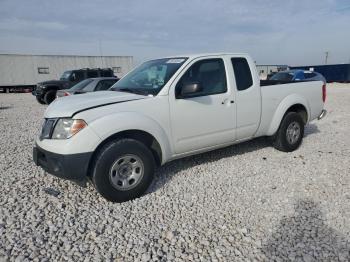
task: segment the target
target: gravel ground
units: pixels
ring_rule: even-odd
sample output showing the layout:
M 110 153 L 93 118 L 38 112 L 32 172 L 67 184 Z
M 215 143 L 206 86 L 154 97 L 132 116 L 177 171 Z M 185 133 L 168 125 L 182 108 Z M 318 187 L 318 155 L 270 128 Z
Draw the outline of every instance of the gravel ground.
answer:
M 300 149 L 291 153 L 282 153 L 269 146 L 265 139 L 259 139 L 231 147 L 169 163 L 157 172 L 156 180 L 147 194 L 136 200 L 120 204 L 114 204 L 106 201 L 95 192 L 92 186 L 84 189 L 70 182 L 61 180 L 46 174 L 32 163 L 31 152 L 35 137 L 39 131 L 45 106 L 39 105 L 30 94 L 0 94 L 0 260 L 70 260 L 163 261 L 245 261 L 249 260 L 282 261 L 288 260 L 303 261 L 350 261 L 350 85 L 328 84 L 327 117 L 321 121 L 315 121 L 307 126 L 304 141 Z

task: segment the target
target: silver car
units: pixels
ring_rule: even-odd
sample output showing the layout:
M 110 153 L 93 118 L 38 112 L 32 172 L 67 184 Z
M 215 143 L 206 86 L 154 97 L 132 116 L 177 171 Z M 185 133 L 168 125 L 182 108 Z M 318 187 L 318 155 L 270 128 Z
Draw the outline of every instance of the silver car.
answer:
M 81 94 L 89 92 L 102 91 L 108 90 L 111 86 L 119 80 L 118 78 L 112 77 L 100 77 L 98 78 L 92 78 L 86 79 L 73 86 L 69 89 L 58 90 L 56 96 L 57 98 L 60 97 L 68 96 L 77 94 Z

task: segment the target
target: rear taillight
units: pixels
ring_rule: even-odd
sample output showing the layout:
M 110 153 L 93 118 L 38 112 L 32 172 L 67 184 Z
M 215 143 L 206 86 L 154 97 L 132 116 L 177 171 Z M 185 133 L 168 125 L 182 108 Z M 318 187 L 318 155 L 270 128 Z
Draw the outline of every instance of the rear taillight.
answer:
M 326 85 L 325 83 L 322 87 L 322 99 L 325 104 L 326 98 Z
M 64 96 L 69 96 L 70 94 L 66 92 L 64 92 Z

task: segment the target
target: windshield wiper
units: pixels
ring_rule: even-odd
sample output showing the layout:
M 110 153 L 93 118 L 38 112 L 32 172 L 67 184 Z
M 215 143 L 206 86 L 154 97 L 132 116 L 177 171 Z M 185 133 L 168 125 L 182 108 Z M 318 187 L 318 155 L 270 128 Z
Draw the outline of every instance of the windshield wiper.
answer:
M 131 93 L 143 95 L 147 96 L 148 94 L 148 92 L 140 90 L 137 90 L 129 88 L 122 88 L 118 89 L 115 89 L 115 91 L 118 91 Z

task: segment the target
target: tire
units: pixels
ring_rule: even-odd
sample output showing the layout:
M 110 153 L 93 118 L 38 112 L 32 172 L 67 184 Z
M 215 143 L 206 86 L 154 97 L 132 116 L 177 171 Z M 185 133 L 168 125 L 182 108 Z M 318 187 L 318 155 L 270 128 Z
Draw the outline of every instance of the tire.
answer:
M 36 95 L 36 99 L 38 103 L 43 104 L 47 104 L 45 102 L 41 97 L 37 96 Z
M 281 122 L 280 126 L 277 132 L 273 138 L 273 145 L 277 150 L 285 152 L 291 152 L 297 149 L 301 145 L 304 134 L 304 123 L 302 118 L 299 113 L 292 112 L 288 112 L 284 117 Z
M 110 142 L 103 146 L 95 158 L 92 167 L 92 181 L 97 191 L 106 199 L 113 202 L 122 202 L 134 199 L 142 196 L 152 182 L 153 180 L 155 168 L 155 161 L 150 149 L 146 147 L 143 143 L 133 139 L 122 139 Z
M 56 96 L 56 90 L 50 90 L 46 92 L 44 96 L 44 99 L 43 99 L 46 104 L 49 104 L 55 100 Z

